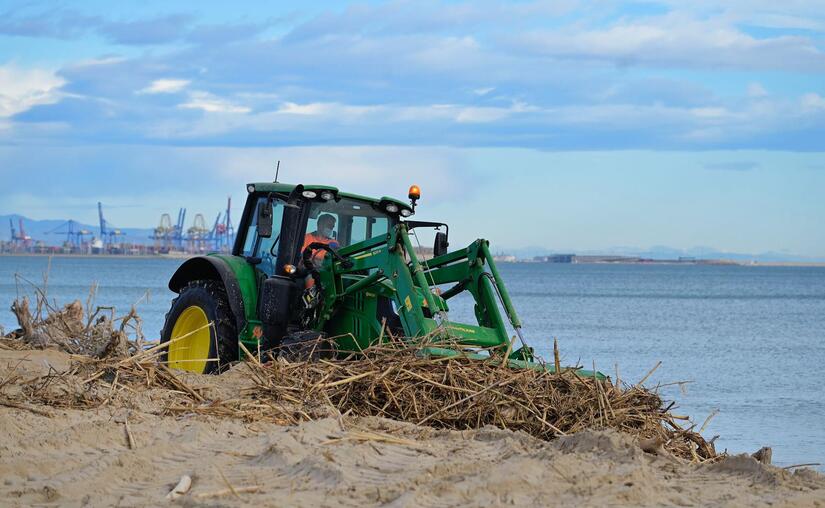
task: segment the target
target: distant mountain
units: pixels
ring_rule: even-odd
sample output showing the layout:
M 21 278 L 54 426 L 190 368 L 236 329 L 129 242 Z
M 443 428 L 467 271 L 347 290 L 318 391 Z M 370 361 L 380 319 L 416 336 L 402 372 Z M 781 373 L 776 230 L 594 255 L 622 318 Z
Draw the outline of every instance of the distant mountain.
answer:
M 683 257 L 702 259 L 720 259 L 744 262 L 752 261 L 765 262 L 822 262 L 823 258 L 813 258 L 785 252 L 775 252 L 771 251 L 758 253 L 742 253 L 721 251 L 710 247 L 703 246 L 686 249 L 678 249 L 666 246 L 654 246 L 647 249 L 618 249 L 625 255 L 635 256 L 652 259 L 676 259 Z
M 665 259 L 677 259 L 681 257 L 690 257 L 698 259 L 723 259 L 744 262 L 750 261 L 769 262 L 825 262 L 825 258 L 814 258 L 780 252 L 766 252 L 754 254 L 725 252 L 709 247 L 699 246 L 688 249 L 680 249 L 667 246 L 656 245 L 645 249 L 617 246 L 598 251 L 570 249 L 555 249 L 539 246 L 531 246 L 513 249 L 499 248 L 493 253 L 513 255 L 520 259 L 528 259 L 555 254 L 603 255 L 629 256 L 660 260 Z M 34 220 L 14 214 L 12 215 L 0 215 L 0 240 L 7 241 L 11 239 L 9 222 L 11 218 L 15 230 L 19 229 L 18 221 L 22 217 L 26 233 L 35 241 L 41 241 L 54 246 L 60 245 L 66 240 L 65 227 L 67 220 Z M 154 228 L 118 228 L 126 234 L 121 240 L 127 243 L 148 245 L 154 242 L 150 238 L 154 232 Z M 77 227 L 90 231 L 94 237 L 99 236 L 99 225 L 78 224 Z M 51 233 L 51 231 L 65 231 Z
M 496 253 L 515 255 L 518 259 L 531 259 L 538 256 L 546 256 L 554 254 L 603 255 L 628 256 L 659 260 L 676 259 L 683 257 L 702 259 L 720 259 L 744 262 L 750 261 L 767 262 L 825 262 L 825 258 L 815 258 L 780 252 L 744 253 L 727 252 L 718 250 L 711 247 L 700 246 L 687 249 L 680 249 L 667 246 L 654 246 L 644 249 L 629 247 L 612 247 L 601 250 L 553 249 L 537 246 L 531 246 L 517 249 L 496 249 Z
M 498 255 L 512 255 L 519 259 L 530 259 L 541 256 L 547 256 L 553 254 L 578 254 L 578 252 L 572 251 L 567 251 L 563 249 L 549 249 L 545 247 L 535 246 L 529 246 L 527 247 L 511 249 L 494 247 L 493 254 Z
M 18 215 L 0 215 L 0 240 L 9 241 L 11 238 L 10 219 L 15 230 L 19 230 L 19 221 L 22 217 L 25 233 L 35 241 L 42 241 L 49 245 L 61 245 L 66 239 L 67 224 L 68 220 L 34 220 Z M 154 232 L 154 228 L 118 228 L 125 234 L 120 240 L 127 243 L 148 245 L 154 241 L 150 239 Z M 90 231 L 95 238 L 99 236 L 99 226 L 77 223 L 76 227 L 82 229 Z

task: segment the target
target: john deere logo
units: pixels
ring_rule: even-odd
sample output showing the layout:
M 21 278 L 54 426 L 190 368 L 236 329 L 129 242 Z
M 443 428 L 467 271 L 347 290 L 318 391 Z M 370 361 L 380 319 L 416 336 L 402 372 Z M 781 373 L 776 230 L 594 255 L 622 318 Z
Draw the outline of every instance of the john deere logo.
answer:
M 359 260 L 373 256 L 379 253 L 377 252 L 379 251 L 373 251 L 357 256 L 353 257 L 353 259 L 358 260 Z

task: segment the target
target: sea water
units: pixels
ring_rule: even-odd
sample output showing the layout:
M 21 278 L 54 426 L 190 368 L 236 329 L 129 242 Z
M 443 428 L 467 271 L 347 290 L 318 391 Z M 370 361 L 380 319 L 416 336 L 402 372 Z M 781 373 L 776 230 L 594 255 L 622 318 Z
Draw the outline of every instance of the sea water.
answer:
M 784 465 L 825 461 L 825 396 L 820 371 L 825 359 L 825 268 L 720 266 L 505 264 L 499 266 L 524 325 L 525 340 L 547 358 L 552 358 L 552 340 L 558 338 L 563 363 L 597 369 L 610 376 L 632 384 L 640 380 L 659 362 L 663 363 L 645 384 L 651 386 L 685 381 L 691 383 L 661 388 L 664 398 L 679 402 L 676 412 L 691 416 L 700 428 L 710 414 L 720 411 L 706 426 L 706 437 L 720 436 L 716 447 L 738 453 L 755 451 L 764 446 L 773 446 L 775 463 Z M 42 286 L 48 269 L 48 297 L 58 304 L 87 299 L 94 283 L 96 305 L 112 305 L 123 315 L 134 303 L 143 319 L 146 338 L 157 339 L 173 295 L 165 285 L 181 260 L 154 258 L 53 258 L 37 257 L 0 257 L 0 323 L 8 330 L 16 325 L 8 307 L 18 295 L 33 293 L 31 283 Z M 450 320 L 472 322 L 472 302 L 466 298 L 451 300 Z

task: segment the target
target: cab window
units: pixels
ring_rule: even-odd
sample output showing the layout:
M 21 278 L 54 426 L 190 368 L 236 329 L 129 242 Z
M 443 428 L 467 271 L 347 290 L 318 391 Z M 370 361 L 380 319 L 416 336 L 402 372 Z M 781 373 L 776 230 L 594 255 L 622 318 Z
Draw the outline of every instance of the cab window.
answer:
M 389 220 L 385 217 L 376 217 L 354 216 L 352 219 L 352 224 L 350 232 L 350 244 L 361 242 L 375 237 L 385 235 L 389 229 Z
M 337 201 L 323 202 L 312 202 L 306 234 L 316 233 L 318 229 L 318 219 L 325 214 L 332 215 L 336 220 L 335 226 L 333 230 L 333 238 L 340 247 L 344 247 L 376 237 L 386 235 L 389 231 L 393 219 L 385 213 L 376 209 L 368 203 L 346 198 Z
M 280 199 L 274 197 L 273 204 L 273 219 L 272 236 L 268 238 L 262 238 L 257 235 L 257 207 L 266 202 L 267 197 L 262 197 L 258 199 L 252 212 L 252 216 L 246 234 L 243 251 L 243 255 L 249 257 L 259 257 L 262 261 L 257 267 L 271 277 L 274 273 L 281 230 L 283 220 L 284 208 L 284 202 Z

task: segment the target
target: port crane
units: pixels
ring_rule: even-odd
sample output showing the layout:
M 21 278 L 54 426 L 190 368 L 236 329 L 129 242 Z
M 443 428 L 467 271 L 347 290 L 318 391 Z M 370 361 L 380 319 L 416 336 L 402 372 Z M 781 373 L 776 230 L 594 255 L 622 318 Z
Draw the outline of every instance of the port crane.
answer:
M 25 250 L 31 247 L 32 242 L 32 238 L 26 234 L 22 217 L 18 219 L 19 229 L 15 229 L 13 221 L 10 217 L 9 222 L 11 237 L 11 241 L 16 250 L 17 249 L 21 248 Z
M 227 252 L 232 249 L 235 237 L 235 231 L 231 216 L 231 195 L 227 201 L 227 208 L 223 214 L 219 213 L 212 230 L 209 235 L 209 239 L 213 246 L 216 252 Z
M 195 252 L 202 253 L 207 251 L 207 246 L 210 230 L 207 228 L 205 218 L 201 213 L 195 215 L 193 226 L 187 230 L 187 241 L 189 252 Z
M 79 249 L 86 243 L 87 237 L 93 237 L 93 232 L 87 229 L 84 229 L 81 224 L 73 220 L 69 220 L 52 230 L 47 232 L 47 234 L 62 234 L 66 235 L 66 246 Z
M 170 214 L 164 213 L 161 217 L 159 225 L 155 228 L 154 233 L 150 238 L 155 240 L 155 250 L 161 252 L 169 252 L 175 250 L 182 250 L 184 237 L 183 233 L 186 214 L 186 208 L 180 208 L 178 215 L 177 221 L 173 226 Z
M 105 219 L 103 211 L 102 203 L 98 202 L 100 238 L 103 243 L 104 249 L 116 243 L 118 238 L 125 235 L 121 230 L 114 227 Z

